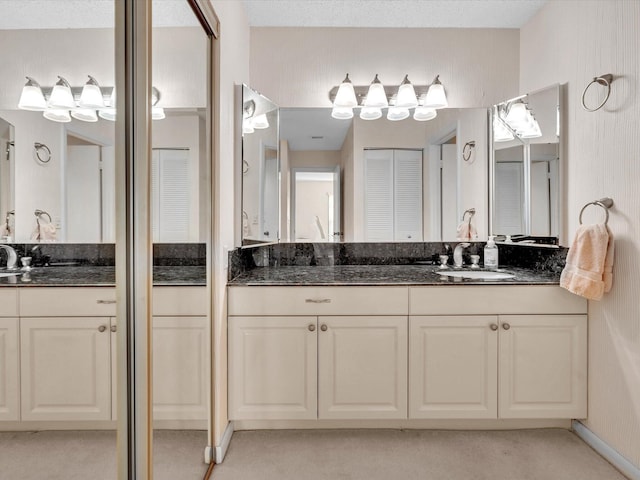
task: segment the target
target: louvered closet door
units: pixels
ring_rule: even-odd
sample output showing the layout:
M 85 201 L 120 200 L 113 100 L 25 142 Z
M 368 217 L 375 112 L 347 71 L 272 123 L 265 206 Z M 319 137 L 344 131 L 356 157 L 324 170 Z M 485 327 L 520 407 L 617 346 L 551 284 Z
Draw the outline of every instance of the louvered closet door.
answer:
M 152 218 L 153 238 L 154 242 L 182 242 L 189 241 L 190 222 L 191 185 L 190 176 L 189 149 L 154 149 L 152 156 Z
M 393 180 L 394 173 L 393 150 L 364 150 L 365 173 L 365 241 L 394 241 L 394 203 Z
M 422 241 L 423 222 L 422 185 L 422 150 L 394 150 L 394 241 Z

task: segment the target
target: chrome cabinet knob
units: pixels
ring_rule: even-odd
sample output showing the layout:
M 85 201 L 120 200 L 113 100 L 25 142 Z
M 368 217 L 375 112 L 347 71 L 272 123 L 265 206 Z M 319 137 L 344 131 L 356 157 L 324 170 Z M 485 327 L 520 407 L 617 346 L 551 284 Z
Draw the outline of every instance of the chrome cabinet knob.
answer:
M 311 332 L 315 331 L 316 327 L 314 324 L 311 324 L 308 326 L 308 330 Z
M 324 333 L 325 330 L 326 332 L 328 328 L 326 324 L 322 324 L 324 325 L 321 325 L 321 329 Z
M 103 332 L 105 332 L 107 328 L 106 325 L 101 325 L 98 327 L 98 331 L 102 333 Z
M 116 325 L 112 325 L 110 328 L 110 331 L 114 333 L 117 331 L 117 327 Z
M 510 324 L 506 323 L 502 323 L 504 324 L 502 325 L 504 330 L 509 330 L 510 328 Z
M 497 324 L 492 324 L 491 323 L 490 328 L 493 331 L 497 331 L 499 327 L 498 326 Z

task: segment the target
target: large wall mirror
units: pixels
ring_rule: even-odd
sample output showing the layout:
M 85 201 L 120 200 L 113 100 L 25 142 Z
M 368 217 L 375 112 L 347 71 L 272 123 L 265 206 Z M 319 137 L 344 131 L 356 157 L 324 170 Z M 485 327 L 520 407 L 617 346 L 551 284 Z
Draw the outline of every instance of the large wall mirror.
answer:
M 411 118 L 399 121 L 361 119 L 356 115 L 353 119 L 341 120 L 331 118 L 331 109 L 317 108 L 280 108 L 280 132 L 284 195 L 288 204 L 283 210 L 288 218 L 285 240 L 300 242 L 309 241 L 392 242 L 456 241 L 457 229 L 466 211 L 476 211 L 472 219 L 479 239 L 485 239 L 488 231 L 488 109 L 441 109 L 434 119 L 422 123 Z
M 238 132 L 241 137 L 242 197 L 242 245 L 276 242 L 280 239 L 280 165 L 278 130 L 279 126 L 279 107 L 264 96 L 245 85 L 238 87 L 237 97 L 242 124 L 238 126 Z
M 494 235 L 515 235 L 558 238 L 562 229 L 560 200 L 561 196 L 561 157 L 560 138 L 561 132 L 560 85 L 554 85 L 495 105 L 492 110 L 493 142 L 491 170 L 492 174 L 491 191 L 492 207 L 491 230 Z
M 0 130 L 3 161 L 0 170 L 0 216 L 6 231 L 4 241 L 25 242 L 38 241 L 33 233 L 39 224 L 51 222 L 56 234 L 40 241 L 79 243 L 115 242 L 115 208 L 114 109 L 110 106 L 114 75 L 114 41 L 112 28 L 88 28 L 84 24 L 57 29 L 0 30 L 3 45 L 13 45 L 4 52 L 0 78 Z M 202 242 L 205 238 L 206 217 L 208 212 L 205 180 L 206 150 L 205 116 L 207 88 L 207 40 L 198 21 L 188 7 L 167 17 L 169 23 L 157 24 L 154 18 L 153 53 L 154 119 L 152 129 L 153 156 L 152 207 L 154 242 Z M 75 108 L 45 118 L 42 111 L 31 111 L 17 108 L 26 81 L 25 75 L 35 78 L 49 99 L 48 91 L 60 76 L 64 77 L 78 97 L 90 74 L 101 85 L 105 107 L 84 113 Z M 12 125 L 12 138 L 7 135 L 7 123 Z

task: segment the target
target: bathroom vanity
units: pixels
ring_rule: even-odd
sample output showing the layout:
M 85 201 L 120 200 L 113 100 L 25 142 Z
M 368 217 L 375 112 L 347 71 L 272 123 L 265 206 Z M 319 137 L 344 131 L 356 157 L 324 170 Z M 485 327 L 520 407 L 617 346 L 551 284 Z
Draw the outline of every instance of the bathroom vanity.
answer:
M 423 265 L 351 265 L 347 266 L 254 268 L 228 283 L 229 376 L 229 418 L 236 421 L 236 428 L 278 428 L 295 425 L 297 420 L 313 420 L 304 426 L 323 428 L 330 420 L 365 421 L 362 426 L 375 426 L 375 421 L 396 420 L 395 425 L 410 427 L 425 419 L 491 420 L 516 419 L 567 419 L 587 417 L 587 301 L 559 288 L 557 276 L 515 268 L 513 279 L 498 281 L 447 279 L 436 274 L 436 267 Z

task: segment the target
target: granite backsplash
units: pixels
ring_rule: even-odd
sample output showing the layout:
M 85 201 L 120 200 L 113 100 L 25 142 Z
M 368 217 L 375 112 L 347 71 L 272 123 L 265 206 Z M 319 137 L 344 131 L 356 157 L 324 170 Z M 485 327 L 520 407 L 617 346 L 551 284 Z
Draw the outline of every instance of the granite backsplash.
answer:
M 419 263 L 438 263 L 439 254 L 450 254 L 449 264 L 453 262 L 451 248 L 455 243 L 443 242 L 401 243 L 286 243 L 244 247 L 229 252 L 229 262 L 228 279 L 232 280 L 246 271 L 258 267 L 297 266 L 368 265 L 407 265 Z M 510 244 L 498 243 L 500 265 L 524 268 L 540 271 L 561 271 L 564 266 L 567 250 L 563 247 L 526 244 Z M 464 250 L 465 264 L 470 262 L 469 256 L 475 254 L 480 255 L 482 264 L 485 242 L 472 242 L 470 247 Z
M 29 244 L 10 244 L 16 251 L 19 257 L 31 256 L 33 266 L 80 266 L 84 265 L 95 266 L 115 266 L 115 244 L 111 243 L 93 244 L 51 243 Z M 155 243 L 153 247 L 153 266 L 206 266 L 206 245 L 202 243 Z M 6 261 L 6 254 L 5 250 L 0 250 L 0 265 L 4 265 Z

